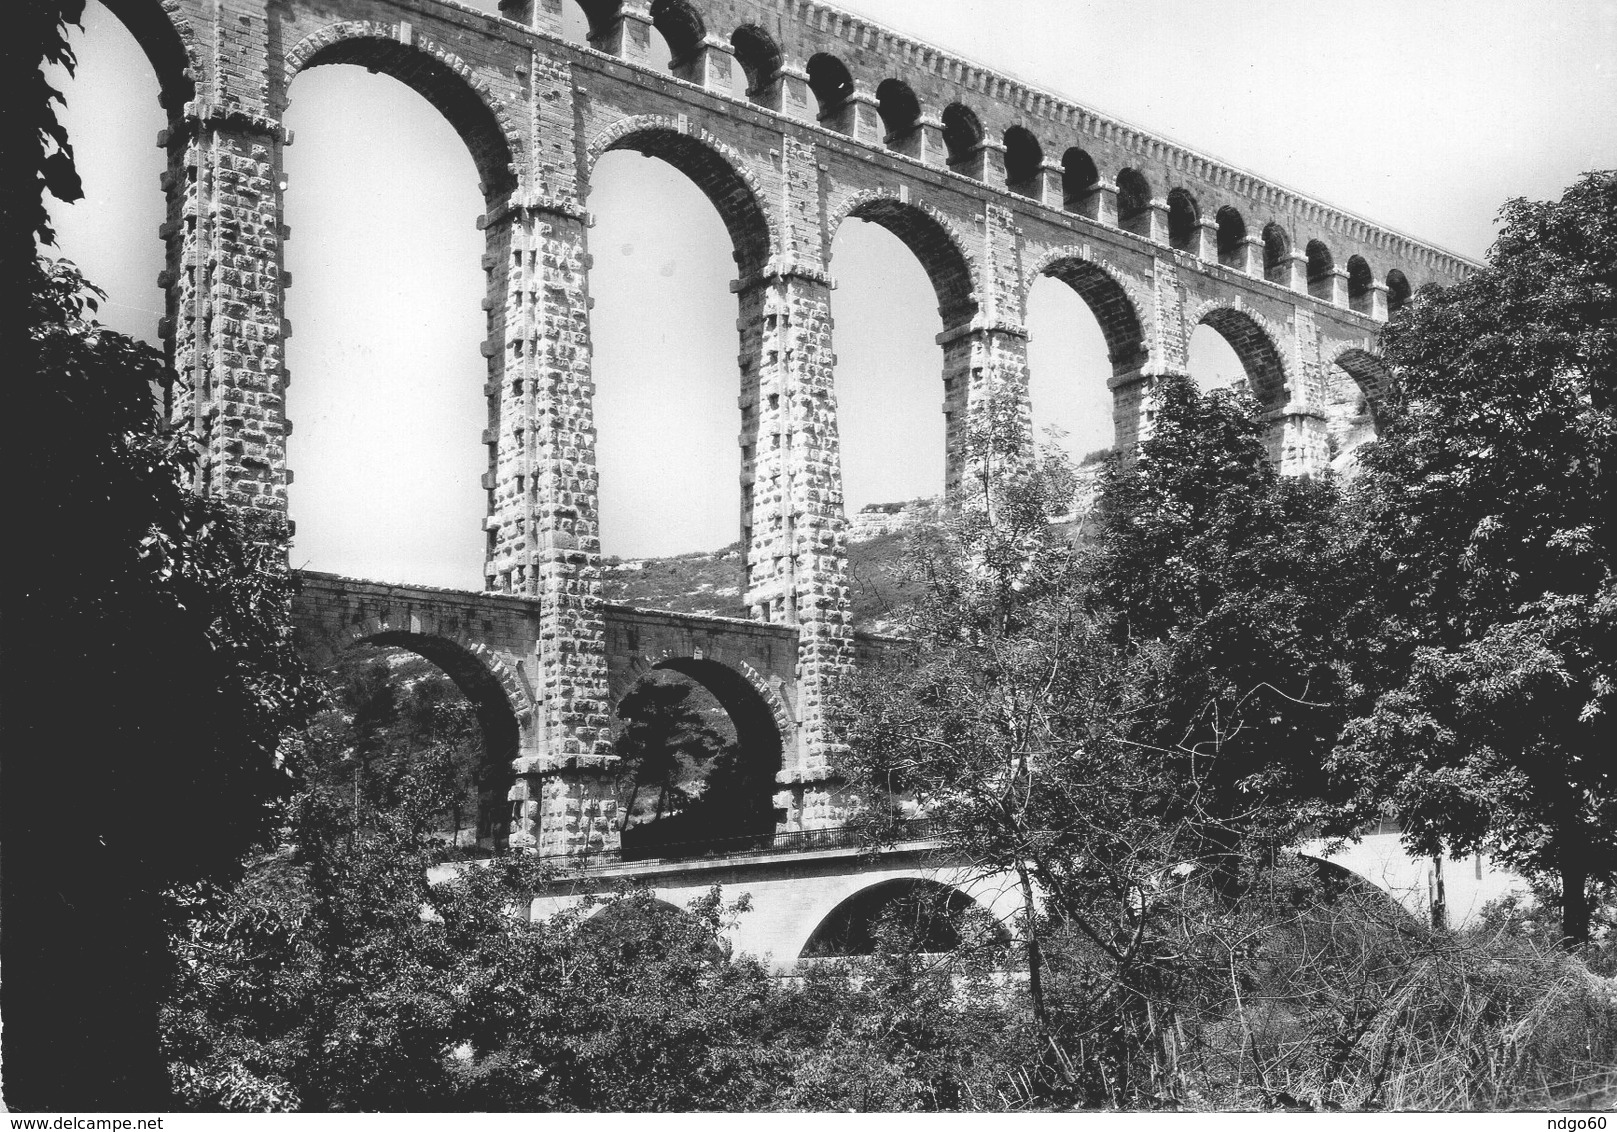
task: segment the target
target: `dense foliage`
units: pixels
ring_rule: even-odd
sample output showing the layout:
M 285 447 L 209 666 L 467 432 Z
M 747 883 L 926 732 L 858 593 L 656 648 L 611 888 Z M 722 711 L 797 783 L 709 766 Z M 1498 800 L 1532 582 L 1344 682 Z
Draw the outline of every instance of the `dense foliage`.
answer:
M 426 660 L 402 650 L 356 649 L 345 654 L 325 676 L 329 702 L 287 746 L 287 756 L 304 789 L 321 795 L 333 806 L 347 806 L 356 825 L 365 822 L 367 814 L 390 811 L 401 804 L 406 783 L 430 782 L 443 807 L 434 822 L 452 847 L 493 841 L 489 810 L 505 808 L 504 789 L 488 788 L 500 798 L 485 800 L 485 778 L 493 768 L 485 767 L 484 741 L 474 706 L 447 675 Z
M 1510 201 L 1487 266 L 1451 288 L 1430 288 L 1386 328 L 1383 346 L 1400 379 L 1382 418 L 1381 439 L 1365 453 L 1351 524 L 1374 571 L 1372 647 L 1362 677 L 1377 698 L 1350 726 L 1334 767 L 1358 787 L 1358 815 L 1390 804 L 1418 851 L 1464 853 L 1481 847 L 1533 878 L 1562 909 L 1568 938 L 1588 940 L 1593 907 L 1617 877 L 1617 739 L 1612 712 L 1617 663 L 1617 202 L 1617 176 L 1599 173 L 1580 180 L 1557 202 Z
M 435 829 L 443 804 L 442 785 L 405 775 L 394 808 L 370 812 L 356 825 L 354 809 L 315 791 L 299 796 L 291 844 L 258 862 L 240 886 L 190 889 L 176 939 L 182 977 L 163 1014 L 166 1049 L 184 1106 L 203 1110 L 756 1110 L 799 1107 L 936 1108 L 985 1103 L 1005 1081 L 1010 1004 L 1000 995 L 963 992 L 944 970 L 930 969 L 910 951 L 890 950 L 867 967 L 820 966 L 801 986 L 782 985 L 752 958 L 731 956 L 721 933 L 744 906 L 725 906 L 717 890 L 684 911 L 633 890 L 531 921 L 518 914 L 550 879 L 533 857 L 508 856 L 454 872 L 436 868 L 445 853 Z
M 310 705 L 289 627 L 291 580 L 285 564 L 283 524 L 271 517 L 236 512 L 190 491 L 193 452 L 188 434 L 164 429 L 154 392 L 172 379 L 154 350 L 93 323 L 97 294 L 70 264 L 41 262 L 29 318 L 28 352 L 7 444 L 18 528 L 29 532 L 30 552 L 14 557 L 6 596 L 4 781 L 6 1086 L 8 1102 L 25 1107 L 154 1107 L 166 1092 L 156 1051 L 155 1009 L 164 974 L 160 898 L 166 887 L 234 871 L 242 854 L 274 830 L 273 802 L 291 785 L 275 754 L 279 737 Z M 88 1090 L 72 1066 L 91 1059 L 107 1068 Z
M 1159 749 L 1178 751 L 1180 777 L 1198 782 L 1204 804 L 1250 831 L 1263 827 L 1283 844 L 1311 820 L 1329 791 L 1322 764 L 1350 708 L 1349 623 L 1359 586 L 1338 525 L 1339 494 L 1334 481 L 1281 477 L 1266 456 L 1264 425 L 1257 402 L 1228 390 L 1199 395 L 1189 377 L 1167 377 L 1156 383 L 1154 428 L 1131 466 L 1113 468 L 1102 493 L 1092 603 L 1110 614 L 1115 639 L 1153 642 L 1165 652 L 1162 667 L 1142 693 L 1154 706 L 1131 735 Z

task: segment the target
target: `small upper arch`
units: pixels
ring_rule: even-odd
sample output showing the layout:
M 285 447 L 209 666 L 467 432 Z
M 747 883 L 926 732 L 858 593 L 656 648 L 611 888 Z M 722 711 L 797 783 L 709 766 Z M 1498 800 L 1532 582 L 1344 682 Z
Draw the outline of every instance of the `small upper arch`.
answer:
M 1347 285 L 1349 305 L 1352 310 L 1365 314 L 1372 313 L 1374 302 L 1374 275 L 1368 263 L 1363 256 L 1355 254 L 1347 260 Z
M 1140 171 L 1132 168 L 1125 168 L 1118 173 L 1116 182 L 1118 217 L 1119 226 L 1142 235 L 1150 235 L 1152 190 L 1148 180 Z
M 622 0 L 573 0 L 584 15 L 588 28 L 588 37 L 592 43 L 599 41 L 610 32 L 620 17 Z
M 1264 226 L 1262 233 L 1265 278 L 1272 282 L 1290 286 L 1290 265 L 1292 253 L 1292 245 L 1289 233 L 1277 222 L 1271 222 Z
M 1081 147 L 1071 147 L 1063 154 L 1064 210 L 1095 218 L 1100 176 L 1093 158 Z
M 1216 214 L 1218 259 L 1222 265 L 1239 270 L 1245 270 L 1247 229 L 1242 213 L 1232 206 L 1227 205 L 1220 208 Z
M 1170 245 L 1178 249 L 1194 251 L 1200 217 L 1200 209 L 1194 197 L 1184 188 L 1176 187 L 1168 194 L 1168 225 Z
M 947 154 L 948 163 L 953 166 L 966 162 L 981 149 L 985 136 L 980 120 L 974 112 L 963 104 L 956 102 L 945 108 L 941 116 L 943 138 Z
M 1395 268 L 1388 271 L 1386 278 L 1387 292 L 1387 306 L 1389 314 L 1405 306 L 1410 300 L 1412 296 L 1412 288 L 1406 276 L 1401 270 Z
M 818 102 L 818 116 L 823 119 L 839 110 L 853 95 L 855 87 L 851 74 L 845 64 L 837 57 L 828 53 L 818 53 L 810 58 L 807 65 L 808 83 Z
M 1007 186 L 1014 190 L 1027 193 L 1042 169 L 1044 158 L 1042 145 L 1031 131 L 1021 125 L 1013 125 L 1006 130 L 1003 136 Z
M 1335 268 L 1334 258 L 1328 246 L 1321 240 L 1315 239 L 1309 241 L 1305 248 L 1309 292 L 1313 297 L 1329 300 L 1333 297 L 1334 276 Z
M 878 111 L 884 126 L 885 142 L 889 147 L 898 148 L 900 142 L 914 134 L 918 127 L 921 114 L 919 100 L 908 83 L 896 78 L 889 78 L 879 84 L 876 91 Z
M 775 80 L 781 68 L 783 57 L 780 47 L 768 33 L 754 23 L 739 26 L 732 34 L 731 41 L 737 61 L 747 78 L 747 96 L 757 101 Z
M 671 53 L 669 64 L 671 69 L 677 69 L 687 63 L 703 43 L 707 30 L 700 15 L 689 0 L 653 0 L 650 10 L 654 27 L 663 38 Z

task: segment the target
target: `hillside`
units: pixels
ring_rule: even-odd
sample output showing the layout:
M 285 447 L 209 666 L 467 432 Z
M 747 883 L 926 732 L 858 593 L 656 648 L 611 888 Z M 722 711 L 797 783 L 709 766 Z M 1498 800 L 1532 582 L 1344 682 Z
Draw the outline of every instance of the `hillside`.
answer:
M 936 517 L 936 504 L 926 499 L 909 502 L 868 505 L 851 519 L 848 552 L 850 597 L 855 626 L 862 631 L 902 634 L 903 609 L 919 595 L 920 584 L 906 576 L 910 530 Z M 603 566 L 604 600 L 628 605 L 713 616 L 748 618 L 742 595 L 743 567 L 740 545 L 736 543 L 715 551 L 699 551 L 669 557 L 634 559 L 608 558 Z M 1072 517 L 1060 525 L 1076 528 L 1075 517 L 1089 509 L 1097 492 L 1102 465 L 1091 460 L 1078 468 L 1079 486 Z
M 608 559 L 603 567 L 604 599 L 610 602 L 712 616 L 748 618 L 742 597 L 742 560 L 738 543 L 716 551 L 694 552 L 664 558 Z M 849 543 L 850 598 L 857 627 L 878 632 L 897 632 L 893 614 L 912 598 L 911 586 L 901 579 L 908 534 L 902 529 Z

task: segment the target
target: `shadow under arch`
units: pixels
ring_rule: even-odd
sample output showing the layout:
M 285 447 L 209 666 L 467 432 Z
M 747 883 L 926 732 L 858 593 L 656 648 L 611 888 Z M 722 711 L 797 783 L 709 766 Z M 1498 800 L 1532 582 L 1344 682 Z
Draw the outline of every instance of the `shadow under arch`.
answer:
M 1266 410 L 1282 408 L 1286 402 L 1286 375 L 1280 352 L 1268 332 L 1251 314 L 1231 306 L 1217 306 L 1202 313 L 1195 324 L 1209 326 L 1229 344 L 1242 364 L 1251 393 Z
M 512 764 L 520 752 L 520 726 L 516 709 L 505 686 L 482 658 L 462 644 L 448 638 L 400 630 L 387 630 L 355 637 L 347 646 L 393 647 L 412 652 L 440 668 L 473 705 L 484 745 L 478 784 L 480 799 L 477 834 L 480 843 L 490 840 L 496 845 L 504 846 L 509 839 L 511 815 L 507 797 L 514 780 Z
M 874 954 L 880 944 L 879 933 L 886 922 L 902 933 L 916 950 L 927 952 L 947 952 L 955 950 L 973 934 L 967 926 L 971 918 L 980 917 L 988 939 L 998 946 L 1010 943 L 1005 928 L 964 891 L 944 883 L 913 876 L 882 881 L 862 889 L 841 901 L 820 921 L 802 949 L 798 958 L 811 959 Z
M 1361 347 L 1348 347 L 1328 357 L 1326 362 L 1346 373 L 1354 382 L 1367 400 L 1369 412 L 1378 423 L 1383 406 L 1391 391 L 1392 379 L 1391 371 L 1384 359 L 1372 352 Z
M 1350 347 L 1325 357 L 1324 380 L 1326 428 L 1332 467 L 1341 474 L 1350 475 L 1357 466 L 1356 450 L 1378 438 L 1382 425 L 1382 412 L 1391 388 L 1391 373 L 1384 360 L 1364 348 Z
M 309 35 L 287 54 L 285 79 L 288 87 L 298 74 L 317 65 L 354 64 L 390 76 L 415 91 L 443 115 L 468 148 L 478 173 L 482 192 L 489 198 L 514 189 L 518 182 L 511 130 L 474 84 L 468 67 L 452 54 L 431 51 L 420 38 L 408 45 L 376 34 L 369 24 L 336 24 Z
M 768 844 L 784 815 L 777 812 L 774 805 L 777 776 L 784 766 L 785 738 L 779 709 L 744 673 L 719 660 L 691 656 L 674 656 L 635 664 L 613 687 L 613 701 L 619 705 L 647 674 L 658 671 L 676 673 L 708 692 L 729 718 L 736 734 L 732 757 L 715 761 L 701 797 L 689 808 L 671 816 L 623 830 L 622 849 L 626 859 L 660 856 L 690 856 L 713 852 L 735 852 Z
M 103 0 L 104 7 L 123 24 L 144 51 L 158 79 L 160 93 L 159 100 L 172 122 L 179 119 L 187 102 L 196 97 L 196 71 L 180 30 L 175 23 L 175 18 L 159 0 Z
M 1340 863 L 1307 853 L 1298 853 L 1297 860 L 1311 870 L 1322 900 L 1327 904 L 1348 904 L 1356 906 L 1394 924 L 1401 924 L 1416 920 L 1416 916 L 1400 899 L 1394 890 Z
M 757 184 L 745 173 L 739 159 L 727 152 L 723 145 L 700 134 L 681 129 L 675 119 L 657 117 L 623 119 L 594 137 L 589 146 L 589 174 L 602 154 L 614 151 L 636 152 L 665 161 L 691 180 L 716 208 L 734 247 L 734 258 L 743 277 L 760 273 L 768 263 L 774 246 L 772 228 Z
M 939 312 L 946 330 L 967 323 L 978 310 L 975 281 L 970 263 L 957 236 L 941 218 L 926 207 L 884 194 L 865 196 L 856 200 L 831 227 L 833 242 L 845 219 L 855 218 L 877 224 L 898 238 L 916 257 L 932 284 L 938 300 Z
M 682 950 L 688 957 L 701 959 L 709 963 L 721 963 L 730 955 L 730 945 L 724 938 L 714 938 L 697 913 L 654 895 L 648 890 L 635 888 L 620 894 L 587 911 L 578 925 L 579 935 L 595 948 L 618 953 L 627 959 L 668 957 L 672 948 Z
M 1040 266 L 1034 277 L 1048 276 L 1064 283 L 1080 297 L 1098 322 L 1107 345 L 1108 356 L 1116 373 L 1124 373 L 1137 368 L 1145 362 L 1147 354 L 1143 324 L 1134 301 L 1122 284 L 1100 265 L 1077 254 L 1061 253 Z

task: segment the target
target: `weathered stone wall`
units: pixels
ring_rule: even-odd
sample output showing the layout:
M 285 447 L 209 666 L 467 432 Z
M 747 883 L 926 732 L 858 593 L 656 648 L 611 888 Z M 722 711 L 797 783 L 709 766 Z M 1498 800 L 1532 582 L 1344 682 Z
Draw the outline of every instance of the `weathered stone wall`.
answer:
M 200 477 L 208 490 L 278 512 L 286 507 L 284 310 L 282 116 L 303 68 L 353 62 L 395 76 L 438 108 L 469 147 L 486 199 L 487 588 L 521 602 L 533 632 L 510 658 L 530 687 L 514 789 L 518 835 L 579 851 L 611 842 L 613 612 L 602 604 L 589 320 L 588 204 L 593 163 L 607 150 L 636 149 L 681 169 L 714 202 L 734 247 L 738 312 L 737 432 L 747 604 L 755 618 L 793 634 L 787 709 L 793 734 L 782 784 L 793 824 L 833 823 L 835 735 L 825 721 L 826 698 L 860 658 L 850 621 L 834 372 L 834 238 L 853 217 L 884 225 L 918 257 L 938 293 L 939 403 L 949 458 L 940 491 L 967 499 L 982 479 L 967 446 L 990 404 L 1006 405 L 1013 447 L 1029 443 L 1025 296 L 1043 274 L 1068 283 L 1097 316 L 1111 352 L 1117 443 L 1127 452 L 1150 430 L 1154 380 L 1187 369 L 1189 335 L 1204 322 L 1231 341 L 1270 417 L 1272 458 L 1288 473 L 1313 473 L 1342 458 L 1370 431 L 1387 376 L 1375 353 L 1378 325 L 1411 287 L 1464 275 L 1464 260 L 812 0 L 671 0 L 592 4 L 592 49 L 561 42 L 562 0 L 509 0 L 494 17 L 441 0 L 113 0 L 155 63 L 169 112 L 164 339 L 189 389 L 173 408 L 204 440 Z M 674 47 L 673 61 L 652 58 L 655 26 Z

